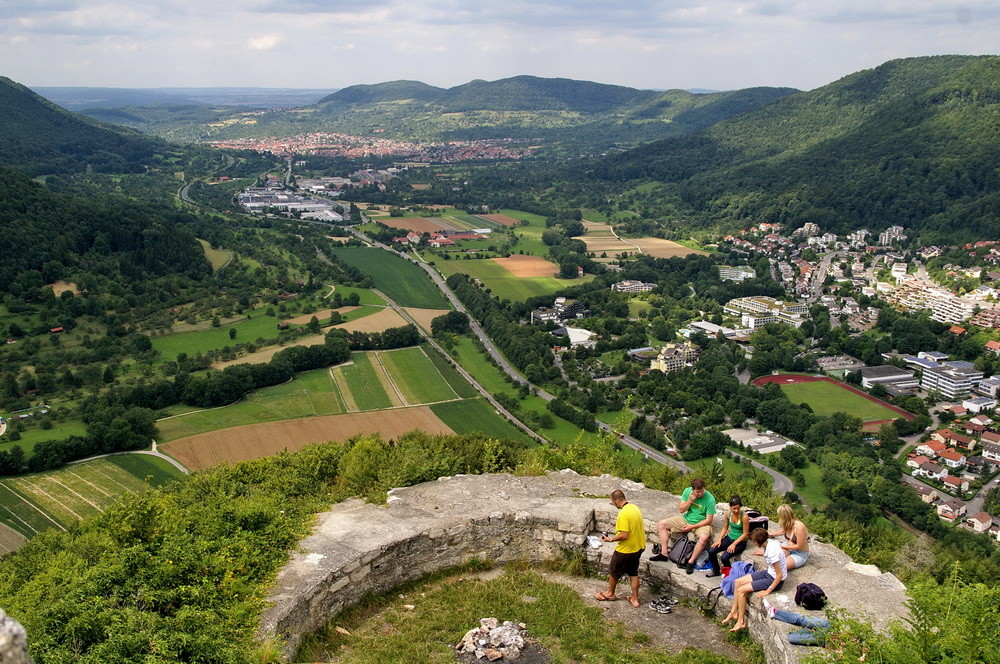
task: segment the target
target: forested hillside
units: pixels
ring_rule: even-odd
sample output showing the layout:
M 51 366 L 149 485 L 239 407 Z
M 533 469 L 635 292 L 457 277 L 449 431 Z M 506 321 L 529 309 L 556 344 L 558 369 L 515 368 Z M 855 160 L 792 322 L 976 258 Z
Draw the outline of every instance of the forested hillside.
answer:
M 103 125 L 91 119 L 71 113 L 42 98 L 24 86 L 0 76 L 0 136 L 4 137 L 0 145 L 0 164 L 17 168 L 31 175 L 81 172 L 89 169 L 97 172 L 140 173 L 144 171 L 144 165 L 166 147 L 160 140 L 143 136 L 125 128 Z
M 179 273 L 204 276 L 211 272 L 203 251 L 190 232 L 179 227 L 181 221 L 191 221 L 190 215 L 169 212 L 115 198 L 96 199 L 56 195 L 17 172 L 0 166 L 0 230 L 5 240 L 0 246 L 0 289 L 17 296 L 64 276 L 70 268 L 100 273 L 116 281 L 132 281 L 146 276 Z
M 1000 210 L 1000 139 L 1000 57 L 940 56 L 891 61 L 871 70 L 862 71 L 818 89 L 793 95 L 720 123 L 694 135 L 667 139 L 606 160 L 593 172 L 596 179 L 622 181 L 653 179 L 671 185 L 668 190 L 711 220 L 791 221 L 795 226 L 811 220 L 830 230 L 898 224 L 928 232 L 947 233 L 961 227 L 978 237 L 997 236 L 995 220 Z

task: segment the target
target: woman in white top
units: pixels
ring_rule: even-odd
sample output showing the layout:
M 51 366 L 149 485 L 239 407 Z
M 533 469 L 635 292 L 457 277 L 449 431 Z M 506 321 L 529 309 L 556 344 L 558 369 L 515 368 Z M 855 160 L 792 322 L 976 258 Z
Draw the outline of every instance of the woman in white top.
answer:
M 781 545 L 787 556 L 787 566 L 789 570 L 802 567 L 807 562 L 809 553 L 808 542 L 808 529 L 801 520 L 796 519 L 793 508 L 787 504 L 783 504 L 778 509 L 780 530 L 772 531 L 768 534 L 773 538 L 783 534 L 787 542 Z
M 757 528 L 750 533 L 749 539 L 762 548 L 767 568 L 742 577 L 736 580 L 734 588 L 734 602 L 732 610 L 722 623 L 723 625 L 735 620 L 731 633 L 746 628 L 745 616 L 747 603 L 751 592 L 757 591 L 757 596 L 762 598 L 773 592 L 780 590 L 788 574 L 785 553 L 777 541 L 769 539 L 768 532 L 762 528 Z

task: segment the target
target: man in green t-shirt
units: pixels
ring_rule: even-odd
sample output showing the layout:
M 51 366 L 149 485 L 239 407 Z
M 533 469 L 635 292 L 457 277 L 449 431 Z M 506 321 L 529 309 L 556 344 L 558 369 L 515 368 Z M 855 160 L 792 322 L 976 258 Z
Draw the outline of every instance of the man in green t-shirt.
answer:
M 697 539 L 691 557 L 682 566 L 688 575 L 693 573 L 695 561 L 705 549 L 713 531 L 712 523 L 715 515 L 716 501 L 713 495 L 706 490 L 704 481 L 696 477 L 682 494 L 679 508 L 680 514 L 658 521 L 658 534 L 662 552 L 650 558 L 651 561 L 668 561 L 670 534 L 681 534 L 684 538 L 693 531 Z
M 633 607 L 639 608 L 639 582 L 638 571 L 639 561 L 646 544 L 646 536 L 642 515 L 638 507 L 628 502 L 622 490 L 614 490 L 611 495 L 611 502 L 619 511 L 616 522 L 614 536 L 602 535 L 602 541 L 618 543 L 610 561 L 607 591 L 596 593 L 595 598 L 601 601 L 617 601 L 616 590 L 619 577 L 628 574 L 632 593 L 628 598 Z

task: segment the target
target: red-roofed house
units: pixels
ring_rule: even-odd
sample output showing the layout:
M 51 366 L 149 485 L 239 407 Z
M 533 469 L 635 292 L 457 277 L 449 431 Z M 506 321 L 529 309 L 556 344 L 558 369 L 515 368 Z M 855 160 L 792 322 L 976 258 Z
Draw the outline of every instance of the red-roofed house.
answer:
M 967 330 L 960 326 L 954 325 L 949 328 L 949 332 L 957 336 L 959 336 L 967 334 Z
M 981 512 L 966 519 L 965 524 L 975 532 L 980 533 L 986 532 L 992 526 L 992 516 L 986 512 Z
M 968 413 L 967 408 L 961 405 L 954 405 L 949 409 L 957 416 L 962 416 Z
M 939 455 L 939 458 L 944 461 L 945 465 L 950 468 L 955 469 L 960 468 L 966 465 L 966 457 L 959 453 L 950 449 L 942 451 Z
M 967 480 L 948 474 L 942 481 L 946 489 L 956 492 L 965 493 L 969 488 L 969 483 Z
M 970 423 L 988 426 L 993 423 L 993 420 L 988 416 L 984 414 L 979 414 L 970 419 Z
M 991 340 L 986 343 L 984 347 L 987 352 L 990 352 L 996 355 L 1000 355 L 1000 341 Z
M 951 439 L 950 443 L 956 448 L 964 450 L 973 450 L 977 442 L 968 436 L 958 434 L 954 434 Z
M 933 440 L 920 444 L 914 449 L 918 453 L 932 458 L 935 457 L 948 447 L 942 442 L 938 440 Z
M 988 430 L 982 433 L 981 440 L 984 442 L 995 443 L 1000 444 L 1000 434 L 996 433 L 996 432 Z
M 952 439 L 955 434 L 951 429 L 944 428 L 946 429 L 940 429 L 934 432 L 930 436 L 932 440 L 945 444 Z
M 920 468 L 922 464 L 928 463 L 932 460 L 926 456 L 922 455 L 909 454 L 905 463 L 907 466 L 916 469 Z

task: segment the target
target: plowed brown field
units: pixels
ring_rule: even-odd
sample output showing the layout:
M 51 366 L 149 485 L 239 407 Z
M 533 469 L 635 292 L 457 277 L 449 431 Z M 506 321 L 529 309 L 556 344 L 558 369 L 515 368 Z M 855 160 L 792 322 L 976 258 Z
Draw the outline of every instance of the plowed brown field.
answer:
M 435 318 L 443 315 L 449 313 L 449 310 L 435 309 L 404 308 L 407 314 L 415 320 L 421 328 L 429 332 L 431 331 L 431 321 Z
M 504 214 L 484 214 L 480 215 L 476 215 L 493 222 L 505 226 L 515 226 L 519 224 L 519 220 Z
M 550 277 L 559 274 L 559 267 L 539 256 L 518 255 L 516 254 L 506 258 L 497 258 L 491 259 L 496 263 L 517 277 Z
M 366 332 L 380 332 L 393 327 L 399 327 L 407 324 L 407 321 L 394 310 L 390 308 L 384 308 L 383 310 L 365 317 L 336 326 L 349 332 L 357 331 Z
M 365 435 L 379 433 L 385 438 L 394 438 L 415 429 L 434 434 L 454 434 L 427 406 L 369 412 L 306 418 L 245 425 L 183 438 L 160 445 L 159 449 L 175 458 L 192 471 L 224 463 L 233 463 L 266 457 L 284 450 L 296 451 L 309 444 L 333 441 L 342 441 L 359 434 Z
M 268 363 L 275 354 L 284 349 L 293 346 L 305 346 L 318 345 L 324 343 L 325 338 L 323 334 L 316 334 L 300 338 L 294 341 L 281 345 L 271 346 L 258 351 L 240 356 L 232 360 L 212 362 L 212 368 L 217 369 L 223 369 L 226 367 L 237 364 L 247 364 Z

